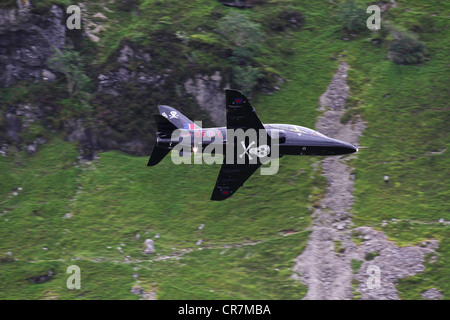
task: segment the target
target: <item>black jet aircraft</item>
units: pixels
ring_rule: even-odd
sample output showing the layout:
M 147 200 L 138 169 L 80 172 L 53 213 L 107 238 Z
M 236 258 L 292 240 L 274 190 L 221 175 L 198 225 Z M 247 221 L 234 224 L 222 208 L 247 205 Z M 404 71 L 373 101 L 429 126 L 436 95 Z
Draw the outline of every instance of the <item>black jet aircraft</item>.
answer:
M 188 150 L 194 152 L 204 151 L 207 146 L 216 143 L 220 143 L 226 148 L 233 148 L 237 151 L 239 144 L 235 139 L 227 142 L 227 131 L 241 129 L 245 132 L 249 129 L 257 130 L 260 134 L 255 142 L 247 140 L 242 143 L 244 152 L 233 152 L 235 161 L 244 155 L 246 159 L 244 163 L 237 161 L 223 162 L 210 200 L 224 200 L 232 196 L 261 165 L 271 155 L 270 148 L 275 143 L 278 148 L 278 158 L 287 155 L 339 155 L 357 152 L 358 148 L 348 143 L 328 137 L 314 130 L 302 126 L 287 124 L 262 124 L 246 96 L 235 90 L 226 90 L 226 115 L 227 127 L 207 128 L 201 128 L 177 110 L 171 107 L 162 105 L 158 106 L 161 115 L 154 115 L 157 126 L 157 140 L 153 151 L 148 162 L 148 166 L 153 166 L 160 162 L 169 152 L 184 141 L 186 136 L 195 138 L 188 140 Z M 261 146 L 259 142 L 262 133 L 266 135 L 265 144 Z M 191 152 L 184 152 L 184 156 L 190 156 Z M 249 159 L 253 158 L 258 160 L 252 163 Z M 272 141 L 271 136 L 278 137 Z M 278 134 L 274 134 L 275 130 Z

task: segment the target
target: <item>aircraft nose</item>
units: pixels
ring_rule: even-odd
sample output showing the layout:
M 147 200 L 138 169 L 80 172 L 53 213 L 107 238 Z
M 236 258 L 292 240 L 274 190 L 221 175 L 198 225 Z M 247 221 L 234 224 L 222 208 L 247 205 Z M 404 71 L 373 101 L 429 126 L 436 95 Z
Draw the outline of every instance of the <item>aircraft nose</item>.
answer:
M 333 149 L 334 154 L 347 154 L 354 153 L 358 151 L 358 148 L 351 144 L 340 140 L 330 138 L 329 137 L 325 143 L 332 151 Z
M 331 138 L 324 136 L 316 136 L 312 135 L 304 138 L 300 143 L 304 145 L 306 149 L 302 149 L 302 154 L 319 155 L 338 155 L 354 153 L 358 151 L 358 148 L 351 144 L 337 139 Z
M 339 141 L 339 146 L 341 149 L 343 154 L 346 154 L 358 152 L 358 148 L 349 143 L 343 142 L 344 141 Z

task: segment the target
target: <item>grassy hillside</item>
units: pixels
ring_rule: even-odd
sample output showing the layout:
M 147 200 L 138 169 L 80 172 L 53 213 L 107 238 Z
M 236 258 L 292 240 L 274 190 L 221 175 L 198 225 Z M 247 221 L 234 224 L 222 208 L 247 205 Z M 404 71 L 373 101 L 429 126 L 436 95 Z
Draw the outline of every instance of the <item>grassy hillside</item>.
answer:
M 321 158 L 285 157 L 281 159 L 279 173 L 274 176 L 254 175 L 234 197 L 224 202 L 210 202 L 209 198 L 219 170 L 219 165 L 174 165 L 168 157 L 156 167 L 146 168 L 147 159 L 112 151 L 101 153 L 95 161 L 78 163 L 78 146 L 60 139 L 59 134 L 45 131 L 48 142 L 33 155 L 18 151 L 7 157 L 0 157 L 0 235 L 0 299 L 139 299 L 129 291 L 135 285 L 156 293 L 157 299 L 301 299 L 308 288 L 290 278 L 294 261 L 306 245 L 311 209 L 325 192 L 326 182 L 313 165 Z M 390 36 L 366 31 L 353 36 L 343 31 L 337 15 L 338 7 L 326 1 L 258 1 L 263 4 L 244 11 L 222 6 L 216 1 L 199 0 L 186 2 L 144 0 L 139 3 L 140 15 L 113 7 L 107 18 L 123 23 L 109 23 L 95 48 L 81 53 L 92 60 L 93 70 L 116 54 L 122 41 L 131 41 L 152 49 L 153 61 L 158 61 L 156 68 L 183 68 L 186 54 L 196 53 L 197 65 L 207 65 L 211 70 L 232 68 L 231 61 L 220 55 L 230 47 L 222 43 L 217 33 L 217 18 L 234 11 L 243 13 L 260 25 L 266 36 L 250 62 L 267 77 L 277 73 L 286 80 L 274 95 L 253 94 L 252 102 L 263 122 L 292 123 L 313 127 L 318 115 L 317 105 L 341 59 L 349 62 L 350 107 L 347 120 L 359 112 L 369 124 L 360 144 L 366 146 L 352 163 L 355 168 L 355 202 L 352 221 L 358 226 L 370 226 L 383 231 L 399 245 L 415 245 L 429 238 L 440 240 L 437 259 L 428 258 L 426 272 L 401 281 L 397 288 L 402 299 L 421 299 L 420 292 L 433 287 L 442 291 L 446 300 L 450 298 L 450 226 L 439 223 L 440 218 L 449 221 L 450 186 L 448 85 L 449 81 L 448 64 L 449 35 L 446 23 L 449 6 L 437 1 L 397 1 L 398 7 L 389 9 L 384 18 L 400 27 L 416 31 L 429 50 L 429 61 L 416 65 L 398 65 L 386 59 Z M 288 8 L 303 13 L 305 24 L 298 30 L 273 31 L 268 23 Z M 67 267 L 73 263 L 81 267 L 82 287 L 79 291 L 66 289 Z M 158 43 L 153 36 L 173 33 L 184 29 L 191 37 L 189 44 L 177 42 L 173 48 L 166 42 Z M 149 256 L 142 253 L 145 239 L 154 239 L 155 253 Z M 38 284 L 31 282 L 30 278 L 47 274 L 50 269 L 55 273 L 49 281 Z M 3 101 L 13 99 L 9 91 L 3 91 Z M 94 107 L 101 109 L 109 106 L 97 101 Z M 389 183 L 384 182 L 383 175 L 389 175 Z M 380 44 L 373 44 L 372 39 L 381 39 Z M 169 54 L 174 47 L 180 51 Z
M 448 125 L 450 118 L 447 83 L 450 79 L 450 74 L 445 70 L 449 60 L 447 55 L 442 53 L 450 47 L 449 33 L 443 17 L 439 12 L 449 12 L 450 7 L 439 2 L 408 1 L 406 4 L 400 3 L 398 8 L 390 10 L 387 17 L 406 27 L 420 29 L 420 39 L 425 42 L 430 51 L 430 61 L 418 66 L 401 66 L 384 60 L 385 53 L 381 50 L 366 50 L 366 55 L 360 55 L 352 61 L 353 69 L 354 86 L 360 88 L 357 97 L 360 101 L 363 116 L 369 123 L 360 144 L 371 148 L 363 150 L 354 163 L 356 177 L 355 192 L 356 198 L 354 222 L 358 225 L 372 226 L 385 232 L 390 239 L 402 245 L 418 245 L 425 239 L 436 239 L 440 241 L 437 262 L 433 262 L 432 256 L 425 273 L 401 281 L 398 287 L 401 299 L 421 299 L 420 293 L 432 287 L 439 288 L 449 300 L 449 245 L 450 225 L 438 222 L 450 220 L 450 169 L 449 144 L 450 140 Z M 383 175 L 389 175 L 389 184 L 383 181 Z M 359 51 L 365 47 L 356 47 Z M 387 224 L 381 227 L 384 220 Z

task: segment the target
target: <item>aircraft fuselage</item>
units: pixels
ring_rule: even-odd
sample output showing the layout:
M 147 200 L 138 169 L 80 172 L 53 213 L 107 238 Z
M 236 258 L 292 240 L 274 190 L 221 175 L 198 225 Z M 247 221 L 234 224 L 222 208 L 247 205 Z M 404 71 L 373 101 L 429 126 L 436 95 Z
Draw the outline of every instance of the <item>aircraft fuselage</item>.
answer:
M 339 155 L 357 152 L 358 148 L 348 143 L 335 139 L 330 138 L 314 130 L 308 128 L 295 125 L 285 124 L 263 124 L 269 136 L 273 135 L 274 130 L 278 130 L 279 139 L 277 144 L 279 148 L 279 155 Z M 171 137 L 158 137 L 158 146 L 165 148 L 171 149 L 179 144 L 192 148 L 194 152 L 204 151 L 207 146 L 214 144 L 225 146 L 227 145 L 227 127 L 215 127 L 213 128 L 183 129 L 179 129 L 179 135 L 175 135 Z M 224 149 L 223 147 L 215 150 L 217 153 Z

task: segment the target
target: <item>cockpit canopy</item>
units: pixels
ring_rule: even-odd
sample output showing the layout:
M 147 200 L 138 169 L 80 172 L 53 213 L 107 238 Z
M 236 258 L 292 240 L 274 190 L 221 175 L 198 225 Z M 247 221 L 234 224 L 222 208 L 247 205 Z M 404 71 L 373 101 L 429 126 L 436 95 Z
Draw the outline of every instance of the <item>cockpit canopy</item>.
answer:
M 265 125 L 269 128 L 284 130 L 288 131 L 295 132 L 302 134 L 308 134 L 323 137 L 327 137 L 317 131 L 304 127 L 295 125 L 283 124 L 271 124 L 269 125 Z

